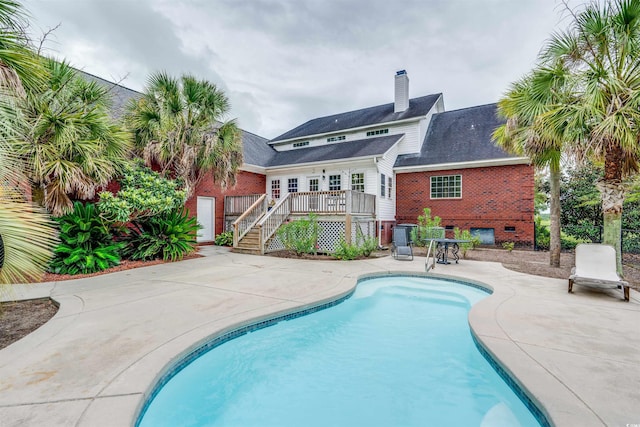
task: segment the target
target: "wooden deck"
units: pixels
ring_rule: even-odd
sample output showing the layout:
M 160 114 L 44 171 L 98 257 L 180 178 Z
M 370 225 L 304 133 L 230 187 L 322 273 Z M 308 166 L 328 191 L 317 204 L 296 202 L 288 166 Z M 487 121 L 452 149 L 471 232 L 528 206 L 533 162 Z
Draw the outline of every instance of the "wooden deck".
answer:
M 234 211 L 246 207 L 246 210 L 235 219 L 232 224 L 234 233 L 234 248 L 241 251 L 265 254 L 270 241 L 284 222 L 293 218 L 314 213 L 323 217 L 331 217 L 332 221 L 344 222 L 344 237 L 347 242 L 351 242 L 351 238 L 352 222 L 355 216 L 360 222 L 363 217 L 373 221 L 375 217 L 376 208 L 375 203 L 376 199 L 375 195 L 349 190 L 336 191 L 310 192 L 289 193 L 282 198 L 272 207 L 268 206 L 266 195 L 236 196 L 225 197 L 225 220 L 228 216 L 237 215 Z M 227 211 L 227 200 L 230 206 Z

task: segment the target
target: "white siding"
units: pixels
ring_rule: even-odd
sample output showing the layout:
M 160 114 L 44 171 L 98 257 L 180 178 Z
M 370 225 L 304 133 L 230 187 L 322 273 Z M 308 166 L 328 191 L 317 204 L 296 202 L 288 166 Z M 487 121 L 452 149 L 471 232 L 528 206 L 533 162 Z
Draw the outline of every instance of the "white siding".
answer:
M 378 174 L 376 178 L 376 203 L 378 220 L 387 221 L 391 221 L 395 220 L 395 204 L 396 182 L 393 168 L 399 149 L 395 146 L 382 158 L 379 159 L 377 164 Z M 380 195 L 380 174 L 384 174 L 386 179 L 392 176 L 392 198 L 387 198 L 388 188 L 384 197 Z M 385 181 L 385 188 L 387 188 L 387 184 Z
M 297 140 L 296 142 L 305 141 L 309 141 L 309 145 L 302 147 L 293 147 L 294 142 L 281 145 L 275 145 L 274 148 L 278 151 L 286 151 L 330 144 L 348 143 L 350 141 L 360 140 L 374 137 L 404 134 L 405 136 L 404 140 L 400 143 L 399 154 L 412 153 L 419 153 L 426 129 L 423 125 L 425 118 L 423 120 L 396 125 L 390 124 L 384 124 L 370 127 L 356 131 L 346 131 L 334 135 L 345 135 L 345 141 L 327 142 L 327 136 L 316 138 L 309 138 Z M 366 136 L 367 131 L 378 129 L 390 129 L 387 134 L 372 136 Z
M 271 197 L 271 182 L 276 179 L 280 179 L 281 185 L 281 197 L 284 197 L 288 192 L 288 179 L 293 178 L 298 178 L 298 192 L 304 192 L 309 191 L 308 180 L 311 176 L 319 178 L 319 191 L 329 191 L 329 179 L 330 175 L 341 175 L 341 190 L 351 189 L 351 173 L 364 173 L 365 185 L 365 192 L 371 194 L 376 194 L 377 169 L 372 159 L 360 161 L 341 164 L 331 164 L 309 167 L 292 168 L 280 171 L 268 171 L 266 176 L 267 194 Z

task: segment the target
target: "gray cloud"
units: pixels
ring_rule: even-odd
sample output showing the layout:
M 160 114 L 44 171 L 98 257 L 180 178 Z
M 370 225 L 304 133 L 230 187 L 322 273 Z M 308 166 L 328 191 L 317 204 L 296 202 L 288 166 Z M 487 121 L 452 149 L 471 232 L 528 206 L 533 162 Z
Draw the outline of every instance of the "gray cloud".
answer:
M 173 74 L 188 72 L 212 81 L 227 91 L 233 106 L 232 117 L 236 117 L 243 128 L 267 137 L 273 137 L 311 118 L 389 102 L 393 100 L 393 73 L 399 69 L 408 69 L 411 97 L 443 92 L 447 109 L 461 108 L 496 101 L 510 83 L 530 69 L 540 48 L 559 20 L 557 0 L 406 0 L 402 2 L 383 0 L 284 0 L 100 1 L 49 0 L 26 3 L 41 27 L 64 24 L 55 34 L 57 55 L 69 58 L 75 65 L 107 79 L 130 74 L 124 84 L 140 90 L 150 72 L 163 69 Z

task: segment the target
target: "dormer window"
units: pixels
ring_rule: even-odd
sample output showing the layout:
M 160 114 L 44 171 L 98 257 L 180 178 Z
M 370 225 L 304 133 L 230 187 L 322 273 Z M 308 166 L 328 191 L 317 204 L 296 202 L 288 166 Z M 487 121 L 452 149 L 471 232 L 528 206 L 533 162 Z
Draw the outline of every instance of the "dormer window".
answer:
M 295 148 L 307 146 L 309 145 L 309 141 L 302 141 L 304 142 L 299 142 L 293 143 L 293 147 Z
M 327 142 L 331 142 L 342 141 L 346 139 L 346 136 L 344 135 L 339 135 L 341 136 L 336 136 L 327 138 Z
M 371 131 L 367 131 L 366 135 L 367 137 L 372 136 L 387 134 L 389 133 L 389 129 L 387 128 L 383 129 L 379 129 Z

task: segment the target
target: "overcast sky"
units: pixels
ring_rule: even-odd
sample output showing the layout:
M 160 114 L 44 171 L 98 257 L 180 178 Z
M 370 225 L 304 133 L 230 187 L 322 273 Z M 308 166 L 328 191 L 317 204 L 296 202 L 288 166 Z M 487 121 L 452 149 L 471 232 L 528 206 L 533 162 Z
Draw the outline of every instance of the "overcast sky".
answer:
M 393 76 L 397 70 L 406 69 L 410 80 L 410 98 L 443 92 L 445 108 L 449 110 L 496 102 L 511 82 L 519 78 L 531 68 L 543 43 L 553 31 L 567 26 L 558 0 L 184 0 L 27 0 L 24 4 L 31 16 L 31 31 L 35 39 L 50 28 L 62 24 L 45 42 L 45 53 L 68 60 L 75 67 L 108 80 L 117 81 L 140 92 L 153 71 L 164 70 L 176 76 L 186 72 L 215 83 L 227 93 L 232 103 L 230 118 L 236 118 L 242 128 L 268 138 L 272 138 L 312 118 L 393 102 Z

